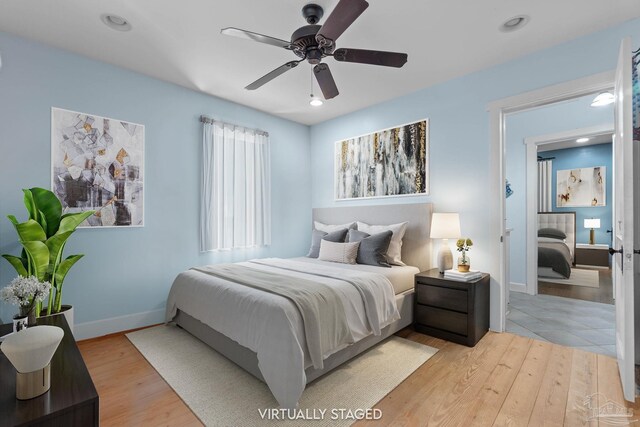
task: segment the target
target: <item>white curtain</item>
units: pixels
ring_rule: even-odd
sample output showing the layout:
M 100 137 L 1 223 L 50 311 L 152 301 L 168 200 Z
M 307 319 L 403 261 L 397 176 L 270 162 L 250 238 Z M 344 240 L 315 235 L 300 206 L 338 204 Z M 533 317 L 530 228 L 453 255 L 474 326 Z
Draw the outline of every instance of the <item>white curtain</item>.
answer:
M 262 246 L 271 244 L 270 159 L 269 137 L 266 133 L 216 121 L 205 119 L 203 125 L 202 189 L 200 237 L 200 252 Z
M 552 160 L 538 160 L 538 212 L 552 212 Z

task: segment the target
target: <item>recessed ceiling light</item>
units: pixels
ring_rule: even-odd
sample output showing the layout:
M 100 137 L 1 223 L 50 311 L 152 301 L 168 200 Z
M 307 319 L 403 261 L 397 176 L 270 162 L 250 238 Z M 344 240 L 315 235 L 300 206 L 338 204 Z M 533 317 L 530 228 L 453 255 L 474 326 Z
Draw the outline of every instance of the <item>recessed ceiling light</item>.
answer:
M 130 23 L 124 18 L 120 16 L 112 14 L 102 14 L 101 17 L 102 22 L 109 27 L 115 30 L 120 31 L 129 31 L 132 27 Z
M 584 143 L 589 141 L 589 138 L 583 137 L 581 138 L 576 139 L 576 142 L 579 143 Z
M 507 20 L 499 27 L 500 31 L 505 32 L 510 32 L 515 31 L 523 27 L 530 21 L 530 17 L 527 15 L 518 15 Z
M 595 97 L 591 104 L 592 107 L 597 107 L 604 106 L 612 104 L 615 100 L 614 95 L 609 92 L 604 92 L 602 93 L 601 93 Z

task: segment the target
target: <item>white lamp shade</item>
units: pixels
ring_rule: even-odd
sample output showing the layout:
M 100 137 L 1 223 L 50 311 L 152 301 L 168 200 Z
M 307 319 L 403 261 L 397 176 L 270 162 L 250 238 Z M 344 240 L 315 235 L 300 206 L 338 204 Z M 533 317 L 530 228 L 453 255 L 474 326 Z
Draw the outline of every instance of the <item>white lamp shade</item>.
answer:
M 28 373 L 42 369 L 49 364 L 56 350 L 64 335 L 63 329 L 53 326 L 37 326 L 9 335 L 0 346 L 0 348 L 19 373 Z
M 593 228 L 595 229 L 599 229 L 600 227 L 600 219 L 598 218 L 593 218 L 589 219 L 584 219 L 584 227 L 589 229 Z
M 457 213 L 433 213 L 432 218 L 430 234 L 430 237 L 436 239 L 447 239 L 460 238 L 461 236 L 459 214 Z

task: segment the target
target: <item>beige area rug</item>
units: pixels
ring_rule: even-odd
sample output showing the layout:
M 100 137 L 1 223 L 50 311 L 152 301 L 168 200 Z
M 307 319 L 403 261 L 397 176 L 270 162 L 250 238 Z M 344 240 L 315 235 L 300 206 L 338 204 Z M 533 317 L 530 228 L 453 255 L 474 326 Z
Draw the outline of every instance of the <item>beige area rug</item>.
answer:
M 330 373 L 308 385 L 302 396 L 299 406 L 310 417 L 323 418 L 315 421 L 266 421 L 261 418 L 259 410 L 279 408 L 267 386 L 187 332 L 174 326 L 163 325 L 126 334 L 128 338 L 206 426 L 243 426 L 284 425 L 347 426 L 354 422 L 349 413 L 339 409 L 367 409 L 372 407 L 438 351 L 434 348 L 393 336 Z M 326 410 L 323 417 L 320 410 Z
M 561 284 L 594 288 L 599 288 L 599 272 L 596 270 L 590 270 L 573 268 L 569 279 L 560 279 L 539 277 L 538 280 L 540 282 L 557 284 Z

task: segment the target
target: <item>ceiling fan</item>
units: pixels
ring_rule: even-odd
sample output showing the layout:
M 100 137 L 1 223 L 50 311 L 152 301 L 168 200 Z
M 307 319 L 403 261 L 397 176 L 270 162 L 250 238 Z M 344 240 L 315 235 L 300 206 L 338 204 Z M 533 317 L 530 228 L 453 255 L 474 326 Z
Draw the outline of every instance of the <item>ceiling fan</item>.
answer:
M 294 68 L 305 60 L 314 65 L 313 72 L 325 99 L 335 98 L 339 93 L 328 64 L 322 62 L 323 58 L 331 55 L 336 61 L 368 64 L 401 68 L 407 61 L 407 53 L 401 53 L 347 48 L 335 49 L 335 42 L 340 36 L 364 11 L 370 4 L 365 0 L 340 0 L 323 25 L 317 25 L 324 13 L 323 8 L 316 4 L 308 4 L 302 8 L 302 14 L 308 24 L 298 29 L 292 34 L 290 42 L 280 39 L 232 27 L 221 29 L 222 34 L 243 38 L 290 50 L 301 59 L 288 62 L 272 71 L 245 87 L 248 90 L 255 90 L 289 70 Z

